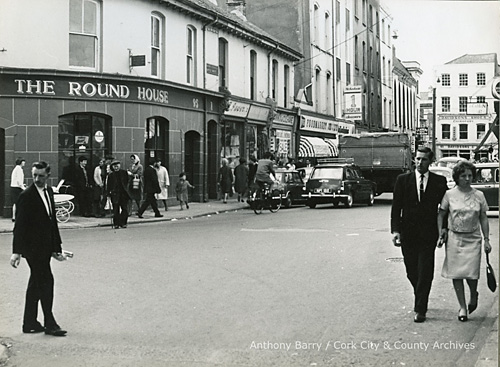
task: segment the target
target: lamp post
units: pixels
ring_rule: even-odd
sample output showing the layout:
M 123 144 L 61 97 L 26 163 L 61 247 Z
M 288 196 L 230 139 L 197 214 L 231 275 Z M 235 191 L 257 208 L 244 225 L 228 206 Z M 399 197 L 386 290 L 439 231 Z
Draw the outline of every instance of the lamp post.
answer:
M 432 108 L 433 115 L 432 128 L 432 148 L 431 148 L 434 153 L 435 156 L 437 156 L 436 147 L 436 131 L 437 119 L 437 115 L 436 110 L 437 112 L 436 101 L 436 84 L 433 86 L 432 93 L 432 99 L 433 103 Z M 439 76 L 436 81 L 436 83 L 441 83 L 440 82 Z

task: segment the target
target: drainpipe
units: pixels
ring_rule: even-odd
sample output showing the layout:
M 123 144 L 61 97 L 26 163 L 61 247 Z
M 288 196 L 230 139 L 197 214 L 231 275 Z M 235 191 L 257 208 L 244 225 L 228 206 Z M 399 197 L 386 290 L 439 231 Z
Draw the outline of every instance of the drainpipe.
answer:
M 272 81 L 272 68 L 273 66 L 271 58 L 271 54 L 275 52 L 278 48 L 279 46 L 280 45 L 276 44 L 275 48 L 268 52 L 267 56 L 268 58 L 268 101 L 271 97 L 270 96 Z M 268 123 L 266 123 L 266 128 L 268 139 L 268 145 L 265 150 L 269 150 L 270 146 L 269 146 L 271 139 L 271 130 Z M 277 101 L 274 102 L 277 104 Z M 271 107 L 272 109 L 272 104 Z
M 203 138 L 203 181 L 202 198 L 203 202 L 208 202 L 208 166 L 207 168 L 208 160 L 208 156 L 209 152 L 207 151 L 208 139 L 208 120 L 207 106 L 208 102 L 205 94 L 204 101 L 204 115 Z M 218 22 L 218 15 L 216 15 L 215 19 L 203 25 L 202 29 L 203 37 L 203 89 L 206 89 L 206 28 Z

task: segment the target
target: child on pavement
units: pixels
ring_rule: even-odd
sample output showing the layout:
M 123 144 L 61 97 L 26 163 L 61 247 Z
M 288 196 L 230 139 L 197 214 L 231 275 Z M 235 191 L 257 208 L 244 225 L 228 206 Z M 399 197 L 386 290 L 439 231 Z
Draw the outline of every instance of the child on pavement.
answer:
M 183 210 L 183 203 L 187 204 L 186 205 L 186 208 L 189 209 L 188 200 L 188 188 L 194 188 L 194 186 L 190 184 L 188 180 L 186 178 L 186 174 L 183 172 L 179 174 L 179 180 L 176 185 L 176 189 L 177 199 L 180 203 L 181 210 Z

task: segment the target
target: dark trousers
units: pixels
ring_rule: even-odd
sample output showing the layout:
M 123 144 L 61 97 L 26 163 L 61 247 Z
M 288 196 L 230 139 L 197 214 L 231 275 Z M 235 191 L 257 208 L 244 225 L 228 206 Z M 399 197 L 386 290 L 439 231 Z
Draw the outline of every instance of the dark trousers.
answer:
M 92 188 L 88 187 L 84 188 L 80 188 L 75 192 L 79 208 L 79 214 L 82 216 L 90 216 L 92 213 Z
M 119 200 L 117 201 L 119 202 L 113 203 L 113 222 L 114 226 L 122 226 L 127 225 L 128 217 L 128 198 L 124 198 Z
M 428 308 L 428 301 L 432 283 L 434 272 L 435 246 L 423 248 L 419 248 L 415 246 L 404 246 L 403 244 L 402 249 L 407 276 L 413 287 L 415 296 L 414 311 L 425 314 Z
M 49 328 L 57 325 L 52 312 L 54 280 L 51 270 L 50 263 L 51 258 L 50 255 L 42 258 L 32 259 L 27 259 L 31 272 L 26 293 L 24 316 L 23 323 L 26 327 L 29 327 L 37 324 L 38 308 L 38 302 L 40 301 L 44 315 L 44 325 Z
M 145 200 L 139 209 L 138 214 L 142 215 L 146 209 L 150 206 L 151 206 L 156 216 L 160 215 L 160 213 L 158 209 L 156 200 L 155 195 L 154 193 L 146 193 L 146 197 Z

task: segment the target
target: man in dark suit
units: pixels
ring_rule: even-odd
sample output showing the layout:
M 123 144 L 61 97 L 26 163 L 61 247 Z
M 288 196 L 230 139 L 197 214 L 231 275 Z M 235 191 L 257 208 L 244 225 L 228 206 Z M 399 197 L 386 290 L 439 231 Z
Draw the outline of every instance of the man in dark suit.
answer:
M 151 205 L 156 217 L 163 217 L 163 215 L 159 212 L 156 201 L 155 194 L 161 192 L 161 188 L 160 188 L 156 169 L 153 166 L 158 164 L 159 160 L 158 159 L 153 161 L 145 168 L 144 173 L 144 192 L 146 196 L 145 200 L 139 209 L 137 214 L 139 218 L 143 218 L 142 215 L 149 205 Z
M 19 198 L 13 240 L 13 252 L 10 262 L 15 269 L 18 265 L 21 257 L 25 257 L 30 268 L 31 273 L 26 294 L 25 309 L 22 329 L 24 333 L 35 333 L 45 331 L 45 334 L 56 336 L 63 336 L 67 333 L 57 324 L 52 312 L 54 280 L 50 265 L 51 256 L 60 261 L 66 260 L 61 247 L 62 243 L 55 214 L 55 206 L 52 188 L 46 184 L 50 173 L 50 166 L 44 161 L 33 163 L 32 172 L 34 183 L 22 193 Z M 44 314 L 44 327 L 37 321 L 38 305 L 39 300 Z
M 92 176 L 89 172 L 87 168 L 87 158 L 83 156 L 79 156 L 78 163 L 79 163 L 74 172 L 74 178 L 75 194 L 78 204 L 79 210 L 79 214 L 85 217 L 90 217 L 92 210 Z
M 107 194 L 111 199 L 113 206 L 113 226 L 117 229 L 121 227 L 126 229 L 128 218 L 128 203 L 130 199 L 130 196 L 128 192 L 128 175 L 126 171 L 120 168 L 120 161 L 114 160 L 110 165 L 111 171 L 107 179 Z
M 394 190 L 391 214 L 391 231 L 393 235 L 393 241 L 396 246 L 401 246 L 408 279 L 413 286 L 415 299 L 414 308 L 414 322 L 425 322 L 428 305 L 428 300 L 433 278 L 434 268 L 435 250 L 439 236 L 437 224 L 438 207 L 447 189 L 446 179 L 427 170 L 434 158 L 434 153 L 428 147 L 420 147 L 417 152 L 415 159 L 416 171 L 398 176 Z

